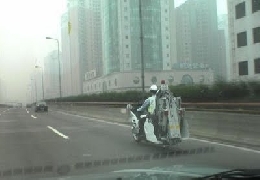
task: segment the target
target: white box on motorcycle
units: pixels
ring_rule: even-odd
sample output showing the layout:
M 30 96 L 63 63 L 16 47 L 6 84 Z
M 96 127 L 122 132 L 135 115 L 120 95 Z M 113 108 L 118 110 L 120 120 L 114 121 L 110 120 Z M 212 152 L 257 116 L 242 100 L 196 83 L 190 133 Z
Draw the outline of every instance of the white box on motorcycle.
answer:
M 165 82 L 165 80 L 161 80 L 161 86 L 160 90 L 163 91 L 168 91 L 169 87 L 168 86 Z

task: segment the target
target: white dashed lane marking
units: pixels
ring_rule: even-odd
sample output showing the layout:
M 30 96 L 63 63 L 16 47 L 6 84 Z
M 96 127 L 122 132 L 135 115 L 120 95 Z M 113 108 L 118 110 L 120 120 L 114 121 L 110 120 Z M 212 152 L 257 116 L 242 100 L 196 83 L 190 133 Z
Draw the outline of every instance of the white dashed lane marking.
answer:
M 33 115 L 30 116 L 35 119 L 38 118 Z
M 47 126 L 47 128 L 48 128 L 53 131 L 53 132 L 57 134 L 63 138 L 65 139 L 69 139 L 69 137 L 63 134 L 57 130 L 50 126 Z

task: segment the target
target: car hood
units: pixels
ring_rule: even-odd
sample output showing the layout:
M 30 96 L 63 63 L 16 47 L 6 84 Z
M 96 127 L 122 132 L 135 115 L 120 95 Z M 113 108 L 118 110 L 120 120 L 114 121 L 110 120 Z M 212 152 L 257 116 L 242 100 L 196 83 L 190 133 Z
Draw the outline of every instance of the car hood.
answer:
M 190 179 L 198 177 L 202 177 L 230 170 L 231 169 L 220 168 L 196 166 L 178 166 L 174 165 L 176 166 L 164 167 L 157 167 L 149 169 L 123 169 L 110 172 L 106 173 L 98 174 L 84 175 L 78 176 L 64 177 L 61 179 L 66 180 L 82 180 L 84 179 L 95 180 L 99 179 L 104 180 L 113 180 L 118 178 L 127 179 L 142 179 L 155 177 L 153 178 L 157 179 L 172 178 L 181 177 L 185 178 Z M 39 180 L 60 180 L 60 177 L 54 177 L 52 178 L 42 178 Z

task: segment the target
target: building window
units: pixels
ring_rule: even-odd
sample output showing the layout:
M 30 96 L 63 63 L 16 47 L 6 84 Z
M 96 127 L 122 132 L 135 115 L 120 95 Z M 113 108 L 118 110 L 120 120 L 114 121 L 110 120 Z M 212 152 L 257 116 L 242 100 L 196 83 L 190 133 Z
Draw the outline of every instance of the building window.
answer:
M 166 39 L 169 39 L 169 36 L 166 36 Z
M 169 57 L 169 54 L 167 54 L 167 57 Z
M 260 0 L 252 0 L 252 12 L 254 13 L 260 10 Z
M 130 45 L 126 45 L 126 48 L 130 47 L 128 46 Z
M 115 82 L 115 86 L 117 86 L 117 80 L 116 78 L 114 84 Z
M 247 44 L 247 33 L 245 32 L 240 32 L 242 33 L 238 33 L 237 36 L 237 47 L 239 48 L 243 46 L 246 46 Z
M 124 16 L 124 19 L 127 20 L 128 20 L 128 16 Z
M 168 31 L 168 27 L 164 28 L 167 30 L 165 31 Z
M 244 62 L 239 62 L 239 73 L 240 77 L 242 75 L 248 75 L 248 61 L 242 61 Z
M 168 45 L 165 47 L 169 48 L 169 45 Z
M 124 11 L 127 12 L 127 7 L 124 7 Z
M 124 0 L 124 2 L 127 2 L 127 0 Z
M 129 58 L 131 56 L 128 54 L 126 54 L 126 58 Z
M 168 21 L 168 18 L 165 18 L 165 21 Z
M 126 39 L 128 39 L 128 36 L 125 36 Z
M 260 27 L 255 27 L 257 28 L 253 28 L 253 35 L 254 43 L 260 43 Z
M 255 74 L 260 74 L 260 58 L 258 58 L 254 60 L 254 64 Z
M 111 86 L 111 81 L 109 79 L 109 86 Z
M 165 9 L 165 13 L 169 12 L 167 11 L 169 10 Z
M 236 8 L 235 12 L 236 10 L 236 19 L 240 19 L 244 17 L 246 15 L 245 2 L 243 2 L 235 6 L 235 10 Z

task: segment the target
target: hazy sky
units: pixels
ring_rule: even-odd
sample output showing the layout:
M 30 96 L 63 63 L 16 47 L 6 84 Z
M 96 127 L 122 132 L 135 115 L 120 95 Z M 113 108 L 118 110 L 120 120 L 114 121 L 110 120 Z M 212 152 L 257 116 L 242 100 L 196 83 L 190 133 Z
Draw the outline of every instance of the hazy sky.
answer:
M 60 16 L 66 9 L 66 0 L 0 0 L 0 75 L 0 87 L 1 85 L 1 79 L 6 86 L 6 98 L 11 101 L 16 100 L 16 99 L 25 102 L 27 85 L 30 81 L 29 75 L 33 72 L 36 72 L 34 66 L 36 59 L 42 64 L 43 57 L 50 51 L 56 48 L 55 42 L 50 40 L 45 39 L 46 36 L 50 36 L 56 38 L 60 38 Z M 226 6 L 225 4 L 226 0 L 218 0 L 219 13 L 226 13 Z M 177 5 L 184 2 L 186 0 L 174 0 Z
M 59 27 L 60 23 L 60 16 L 65 10 L 66 4 L 66 0 L 0 0 L 0 78 L 8 88 L 6 88 L 8 99 L 12 100 L 21 99 L 24 103 L 26 96 L 26 92 L 27 84 L 30 83 L 29 76 L 34 70 L 34 64 L 36 59 L 41 62 L 43 57 L 47 54 L 47 52 L 56 48 L 55 41 L 47 40 L 44 37 L 49 36 L 56 38 L 60 36 L 60 31 Z

